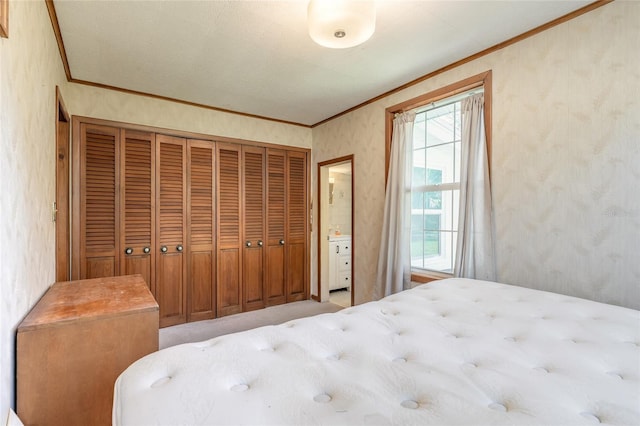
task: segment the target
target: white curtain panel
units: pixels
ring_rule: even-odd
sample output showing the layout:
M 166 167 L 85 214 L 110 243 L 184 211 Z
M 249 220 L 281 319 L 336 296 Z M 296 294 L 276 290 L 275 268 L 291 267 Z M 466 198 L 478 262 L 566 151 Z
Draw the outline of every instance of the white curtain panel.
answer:
M 471 95 L 462 101 L 462 129 L 460 199 L 459 219 L 457 245 L 454 273 L 457 277 L 473 278 L 493 281 L 497 280 L 496 269 L 492 207 L 488 154 L 484 121 L 484 94 Z
M 374 298 L 379 299 L 388 295 L 410 288 L 411 276 L 410 257 L 411 191 L 413 127 L 416 114 L 412 111 L 396 115 L 393 124 L 389 171 L 386 191 L 384 217 L 379 255 L 376 284 L 374 290 Z

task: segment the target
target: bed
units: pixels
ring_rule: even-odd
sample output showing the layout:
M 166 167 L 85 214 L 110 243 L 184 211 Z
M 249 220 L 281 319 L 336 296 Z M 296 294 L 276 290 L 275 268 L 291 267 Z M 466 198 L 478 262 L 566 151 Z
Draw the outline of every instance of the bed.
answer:
M 113 416 L 114 425 L 340 425 L 518 424 L 525 425 L 640 424 L 640 311 L 505 284 L 454 278 L 426 284 L 382 299 L 337 312 L 223 336 L 206 341 L 167 348 L 136 361 L 116 380 Z

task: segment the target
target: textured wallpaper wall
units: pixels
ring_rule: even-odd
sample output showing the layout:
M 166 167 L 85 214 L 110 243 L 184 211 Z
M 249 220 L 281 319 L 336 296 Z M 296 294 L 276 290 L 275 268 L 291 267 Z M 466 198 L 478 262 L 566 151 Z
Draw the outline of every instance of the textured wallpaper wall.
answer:
M 0 424 L 4 424 L 8 410 L 14 400 L 15 332 L 18 324 L 55 279 L 55 229 L 51 217 L 51 206 L 55 196 L 55 87 L 59 85 L 64 96 L 66 80 L 45 3 L 41 1 L 10 1 L 9 39 L 0 39 L 0 240 L 0 331 Z
M 299 147 L 311 148 L 311 129 L 267 120 L 258 119 L 201 108 L 173 102 L 77 84 L 70 84 L 64 96 L 71 113 L 77 115 L 192 132 Z
M 384 203 L 384 112 L 385 108 L 487 70 L 493 70 L 493 147 L 492 170 L 497 232 L 498 277 L 500 281 L 632 307 L 640 308 L 640 58 L 637 49 L 640 44 L 640 2 L 614 2 L 554 28 L 444 73 L 313 129 L 313 172 L 318 162 L 350 154 L 355 155 L 355 295 L 357 303 L 369 300 L 375 276 Z M 312 277 L 317 277 L 317 255 L 314 248 L 312 255 Z

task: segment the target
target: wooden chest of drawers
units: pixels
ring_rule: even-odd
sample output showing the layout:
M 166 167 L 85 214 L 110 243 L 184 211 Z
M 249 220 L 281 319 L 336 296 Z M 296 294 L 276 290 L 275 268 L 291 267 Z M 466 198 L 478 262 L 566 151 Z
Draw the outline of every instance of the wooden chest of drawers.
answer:
M 114 383 L 119 374 L 137 359 L 158 349 L 158 306 L 142 276 L 136 275 L 54 283 L 17 328 L 17 413 L 25 425 L 110 425 Z

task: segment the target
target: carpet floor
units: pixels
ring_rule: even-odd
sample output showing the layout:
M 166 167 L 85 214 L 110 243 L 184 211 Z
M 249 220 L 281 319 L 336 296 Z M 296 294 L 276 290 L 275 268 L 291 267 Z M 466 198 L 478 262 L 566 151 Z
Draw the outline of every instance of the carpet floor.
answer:
M 295 319 L 326 313 L 338 312 L 342 307 L 329 302 L 321 303 L 309 300 L 269 307 L 259 310 L 237 314 L 209 320 L 200 321 L 162 328 L 159 332 L 159 348 L 161 349 L 180 344 L 207 340 L 218 336 L 269 325 L 280 324 Z

